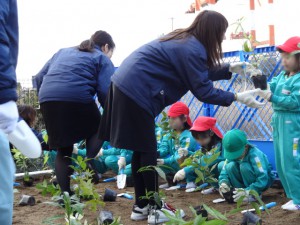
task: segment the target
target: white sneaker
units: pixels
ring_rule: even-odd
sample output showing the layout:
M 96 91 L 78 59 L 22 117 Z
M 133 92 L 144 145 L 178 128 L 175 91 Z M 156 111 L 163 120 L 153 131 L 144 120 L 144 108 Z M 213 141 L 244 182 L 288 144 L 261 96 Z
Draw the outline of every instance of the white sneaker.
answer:
M 145 206 L 144 208 L 140 208 L 136 205 L 134 205 L 132 211 L 131 216 L 131 220 L 138 221 L 142 220 L 146 220 L 148 218 L 149 210 L 149 205 Z
M 196 188 L 197 187 L 195 183 L 193 182 L 188 182 L 186 186 L 186 189 Z
M 216 193 L 219 191 L 214 187 L 210 187 L 212 188 L 206 189 L 201 191 L 202 194 L 206 195 Z
M 289 203 L 291 204 L 285 206 L 284 209 L 285 210 L 292 211 L 296 211 L 300 210 L 300 205 L 297 205 L 293 203 Z
M 173 216 L 174 216 L 176 212 L 176 209 L 166 203 L 163 203 L 162 208 L 159 210 L 158 208 L 157 210 L 153 209 L 150 211 L 148 218 L 148 224 L 152 225 L 153 224 L 158 224 L 162 223 L 170 221 L 169 220 L 169 218 L 164 214 L 167 213 Z M 182 219 L 185 215 L 184 210 L 180 209 L 180 212 Z
M 160 189 L 165 189 L 169 188 L 169 187 L 168 183 L 166 183 L 159 186 Z
M 286 209 L 284 208 L 291 204 L 293 204 L 293 200 L 291 200 L 280 207 L 283 209 Z

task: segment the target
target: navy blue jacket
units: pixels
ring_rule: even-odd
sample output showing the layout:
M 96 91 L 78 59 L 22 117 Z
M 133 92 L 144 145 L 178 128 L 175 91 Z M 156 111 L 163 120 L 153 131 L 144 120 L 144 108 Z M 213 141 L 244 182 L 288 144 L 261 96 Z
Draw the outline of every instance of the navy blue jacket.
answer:
M 17 63 L 18 51 L 18 23 L 17 4 L 16 0 L 1 0 L 0 3 L 0 104 L 2 104 L 12 100 L 15 101 L 17 100 L 17 96 L 16 87 L 17 87 L 16 80 L 16 75 L 15 71 Z
M 192 36 L 184 40 L 174 40 L 163 42 L 156 40 L 145 45 L 135 51 L 128 57 L 124 61 L 112 77 L 112 82 L 125 94 L 137 103 L 141 107 L 155 117 L 167 106 L 172 104 L 177 101 L 189 90 L 201 101 L 207 103 L 228 106 L 234 101 L 234 94 L 232 93 L 213 88 L 213 81 L 224 79 L 230 79 L 231 75 L 228 64 L 218 70 L 208 71 L 207 62 L 207 55 L 204 46 L 194 37 Z
M 95 48 L 93 52 L 85 52 L 79 51 L 77 47 L 71 47 L 69 48 L 61 49 L 51 58 L 36 76 L 35 79 L 39 95 L 39 99 L 40 103 L 52 101 L 62 101 L 84 103 L 89 103 L 94 101 L 93 98 L 97 92 L 99 101 L 103 107 L 110 84 L 111 77 L 115 69 L 110 59 L 99 49 Z

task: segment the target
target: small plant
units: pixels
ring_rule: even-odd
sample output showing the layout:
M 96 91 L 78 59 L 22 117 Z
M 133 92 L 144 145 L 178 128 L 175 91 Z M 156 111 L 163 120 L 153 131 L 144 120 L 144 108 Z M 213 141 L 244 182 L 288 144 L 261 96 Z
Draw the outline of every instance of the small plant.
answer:
M 59 185 L 55 185 L 52 183 L 53 184 L 48 184 L 47 180 L 44 180 L 43 182 L 36 185 L 36 188 L 40 190 L 41 190 L 41 194 L 44 196 L 47 196 L 45 195 L 50 194 L 52 196 L 56 196 L 60 195 L 61 191 L 59 187 Z
M 124 225 L 122 224 L 121 223 L 121 218 L 119 217 L 115 219 L 114 220 L 110 225 Z
M 52 197 L 52 202 L 44 202 L 47 204 L 58 207 L 63 208 L 65 211 L 65 215 L 66 225 L 81 225 L 80 221 L 83 217 L 83 210 L 85 206 L 85 204 L 80 202 L 79 198 L 75 195 L 71 196 L 70 197 L 68 192 L 64 192 L 62 196 L 56 196 Z

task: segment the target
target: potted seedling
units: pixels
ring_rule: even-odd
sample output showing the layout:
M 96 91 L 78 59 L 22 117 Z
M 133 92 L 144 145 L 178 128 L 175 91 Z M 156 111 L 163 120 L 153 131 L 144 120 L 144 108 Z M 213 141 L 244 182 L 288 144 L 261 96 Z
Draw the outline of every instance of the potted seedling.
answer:
M 267 90 L 267 75 L 261 73 L 259 69 L 259 67 L 261 59 L 256 55 L 255 51 L 255 47 L 259 42 L 253 38 L 253 37 L 250 33 L 245 31 L 244 26 L 243 28 L 244 16 L 231 25 L 236 25 L 235 33 L 242 33 L 244 37 L 242 45 L 242 51 L 247 54 L 251 55 L 251 59 L 249 61 L 253 68 L 252 71 L 245 71 L 245 73 L 249 72 L 253 73 L 250 75 L 254 75 L 256 76 L 251 76 L 251 79 L 255 87 L 255 88 L 259 88 L 263 90 Z

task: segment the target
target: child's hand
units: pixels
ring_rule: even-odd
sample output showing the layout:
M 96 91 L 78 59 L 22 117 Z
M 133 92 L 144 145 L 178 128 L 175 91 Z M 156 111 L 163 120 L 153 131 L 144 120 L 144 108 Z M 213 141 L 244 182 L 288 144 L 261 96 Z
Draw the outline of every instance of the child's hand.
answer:
M 233 194 L 234 202 L 238 202 L 238 201 L 241 197 L 248 198 L 249 196 L 249 190 L 246 190 L 242 188 L 236 188 L 234 192 L 233 190 Z
M 268 88 L 267 90 L 263 90 L 259 89 L 258 95 L 268 101 L 270 101 L 270 99 L 272 95 L 272 93 L 270 89 L 270 87 L 268 84 Z
M 104 151 L 102 147 L 99 152 L 95 158 L 99 158 L 99 157 L 103 156 L 103 151 Z
M 157 159 L 157 165 L 164 165 L 164 159 Z
M 225 183 L 221 183 L 219 187 L 219 191 L 221 196 L 223 197 L 223 193 L 226 193 L 230 191 L 230 187 Z
M 184 148 L 179 148 L 178 150 L 178 154 L 180 158 L 184 156 L 187 156 L 188 154 L 188 150 Z
M 183 170 L 185 169 L 182 169 L 178 171 L 175 175 L 173 180 L 174 184 L 175 182 L 180 181 L 184 179 L 185 179 L 186 175 L 185 171 Z
M 119 170 L 126 167 L 126 161 L 125 157 L 120 157 L 118 161 Z

